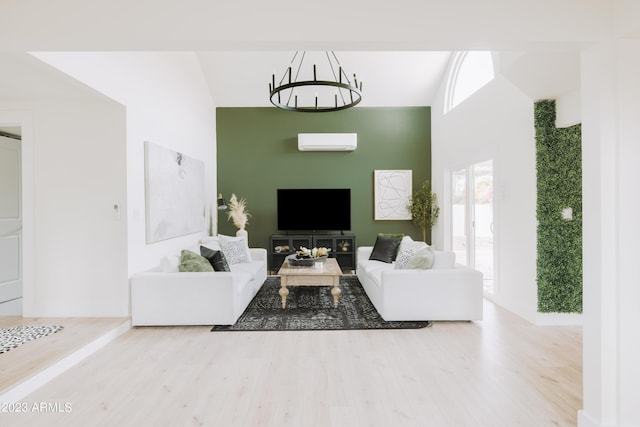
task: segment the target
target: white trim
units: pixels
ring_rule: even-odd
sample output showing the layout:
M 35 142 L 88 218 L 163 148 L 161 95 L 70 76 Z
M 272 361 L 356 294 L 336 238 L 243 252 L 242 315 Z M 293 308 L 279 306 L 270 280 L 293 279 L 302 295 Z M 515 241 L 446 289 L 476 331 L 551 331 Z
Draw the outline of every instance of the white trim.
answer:
M 453 101 L 453 97 L 458 76 L 461 66 L 467 53 L 466 51 L 458 51 L 453 54 L 449 74 L 447 80 L 445 91 L 444 108 L 444 113 L 445 115 L 454 108 Z
M 535 324 L 541 326 L 582 326 L 583 322 L 583 317 L 581 313 L 540 313 L 536 313 Z
M 16 386 L 11 388 L 0 396 L 0 402 L 7 403 L 15 403 L 20 401 L 33 392 L 66 371 L 82 361 L 109 343 L 113 341 L 119 336 L 131 329 L 131 320 L 128 320 L 119 326 L 103 335 L 95 340 L 69 355 L 63 359 L 39 372 Z
M 452 110 L 458 105 L 470 97 L 474 93 L 486 85 L 495 78 L 496 70 L 493 53 L 490 51 L 462 51 L 454 53 L 445 89 L 444 112 L 445 115 Z M 476 78 L 473 82 L 474 87 L 465 97 L 456 101 L 456 93 L 458 90 L 459 84 L 460 72 L 464 69 L 469 53 L 483 53 L 488 54 L 491 64 L 491 76 L 488 80 L 478 83 L 477 77 L 478 73 L 475 73 Z
M 33 114 L 31 110 L 0 110 L 0 126 L 21 126 L 21 177 L 22 251 L 21 257 L 22 269 L 21 273 L 22 281 L 22 315 L 27 316 L 34 311 L 35 304 L 35 288 L 34 275 L 35 265 L 34 242 L 34 166 Z
M 578 424 L 577 422 L 578 427 L 615 427 L 615 424 L 602 424 L 598 422 L 592 417 L 583 410 L 579 410 L 578 413 Z

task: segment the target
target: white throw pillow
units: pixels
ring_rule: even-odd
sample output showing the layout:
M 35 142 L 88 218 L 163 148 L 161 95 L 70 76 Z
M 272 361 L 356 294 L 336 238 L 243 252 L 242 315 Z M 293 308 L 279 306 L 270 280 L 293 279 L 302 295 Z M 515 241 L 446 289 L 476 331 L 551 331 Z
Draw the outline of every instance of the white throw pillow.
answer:
M 423 248 L 428 247 L 427 243 L 420 241 L 415 241 L 409 236 L 404 236 L 401 242 L 395 264 L 395 269 L 402 269 L 406 268 L 406 264 L 413 258 L 416 252 Z
M 435 254 L 433 248 L 426 246 L 416 251 L 411 259 L 405 264 L 404 269 L 430 269 L 434 266 Z
M 221 235 L 218 235 L 221 249 L 229 265 L 241 263 L 250 263 L 252 260 L 246 237 L 237 237 Z

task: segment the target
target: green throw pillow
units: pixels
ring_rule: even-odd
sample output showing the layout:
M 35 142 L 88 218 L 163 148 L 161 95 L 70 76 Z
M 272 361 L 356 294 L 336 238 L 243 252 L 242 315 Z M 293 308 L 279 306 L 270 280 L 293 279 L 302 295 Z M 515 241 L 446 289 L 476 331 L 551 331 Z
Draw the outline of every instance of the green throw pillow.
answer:
M 179 272 L 213 272 L 214 270 L 212 266 L 209 261 L 205 258 L 191 251 L 187 250 L 182 250 L 179 268 Z
M 405 235 L 402 233 L 378 233 L 378 236 L 381 236 L 391 238 L 398 238 L 402 239 Z
M 431 269 L 434 263 L 435 259 L 435 254 L 434 249 L 428 246 L 420 249 L 416 251 L 412 258 L 405 264 L 404 269 Z

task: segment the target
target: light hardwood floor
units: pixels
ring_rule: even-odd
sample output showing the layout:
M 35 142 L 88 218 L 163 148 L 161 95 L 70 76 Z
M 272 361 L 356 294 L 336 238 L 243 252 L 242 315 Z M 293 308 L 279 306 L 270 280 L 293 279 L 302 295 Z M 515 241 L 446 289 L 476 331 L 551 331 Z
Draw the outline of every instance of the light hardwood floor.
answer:
M 582 406 L 582 350 L 581 327 L 536 327 L 487 301 L 482 322 L 436 322 L 432 328 L 413 330 L 262 332 L 209 332 L 210 327 L 135 328 L 24 399 L 28 413 L 0 413 L 0 424 L 15 426 L 279 426 L 305 427 L 310 426 L 411 426 L 528 426 L 535 427 L 576 425 L 576 413 Z M 42 403 L 50 407 L 42 413 L 32 409 Z
M 0 329 L 9 328 L 22 325 L 62 325 L 63 329 L 58 332 L 21 345 L 7 352 L 0 355 L 0 396 L 12 387 L 40 372 L 44 369 L 64 359 L 108 332 L 128 321 L 128 318 L 24 318 L 17 316 L 0 316 Z

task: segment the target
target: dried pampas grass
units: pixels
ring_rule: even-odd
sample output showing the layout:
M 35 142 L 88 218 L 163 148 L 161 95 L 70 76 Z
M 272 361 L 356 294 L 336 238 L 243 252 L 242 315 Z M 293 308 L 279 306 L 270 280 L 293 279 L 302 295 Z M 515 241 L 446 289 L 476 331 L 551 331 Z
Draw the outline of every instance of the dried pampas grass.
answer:
M 231 219 L 236 227 L 242 231 L 248 223 L 248 219 L 251 215 L 249 213 L 246 209 L 246 200 L 242 198 L 238 200 L 235 194 L 232 194 L 228 204 L 229 210 L 227 213 L 229 219 Z

